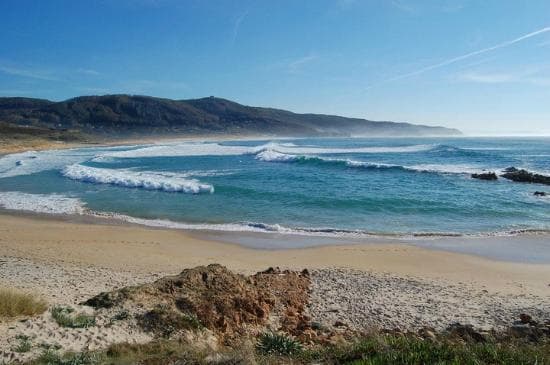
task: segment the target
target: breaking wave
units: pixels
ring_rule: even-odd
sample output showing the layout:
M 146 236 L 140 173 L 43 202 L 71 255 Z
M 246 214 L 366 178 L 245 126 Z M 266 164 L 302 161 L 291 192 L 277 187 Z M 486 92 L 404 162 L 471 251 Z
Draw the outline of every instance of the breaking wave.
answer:
M 109 158 L 134 158 L 167 157 L 204 156 L 248 155 L 255 154 L 269 150 L 275 150 L 282 153 L 305 154 L 335 154 L 358 153 L 410 153 L 426 151 L 433 149 L 435 145 L 426 144 L 405 146 L 383 147 L 332 148 L 305 146 L 299 146 L 288 143 L 277 144 L 272 142 L 257 146 L 243 146 L 225 145 L 218 143 L 188 143 L 171 144 L 154 146 L 148 146 L 141 148 L 124 151 L 116 151 L 105 153 L 95 157 L 94 161 L 102 161 Z
M 392 170 L 416 172 L 427 173 L 456 174 L 466 174 L 479 173 L 485 171 L 482 167 L 469 165 L 437 164 L 414 165 L 408 166 L 361 161 L 349 159 L 330 158 L 324 157 L 304 155 L 295 155 L 282 153 L 274 150 L 266 150 L 256 154 L 256 159 L 265 162 L 289 162 L 320 165 L 327 165 L 366 169 L 381 170 Z
M 159 190 L 169 192 L 179 192 L 196 194 L 201 193 L 213 193 L 214 189 L 212 185 L 206 184 L 194 179 L 187 178 L 188 175 L 169 173 L 138 171 L 134 171 L 126 169 L 117 169 L 96 168 L 78 164 L 74 164 L 63 168 L 62 173 L 64 176 L 74 180 L 91 183 L 102 184 L 107 184 L 131 188 L 141 188 L 149 190 Z

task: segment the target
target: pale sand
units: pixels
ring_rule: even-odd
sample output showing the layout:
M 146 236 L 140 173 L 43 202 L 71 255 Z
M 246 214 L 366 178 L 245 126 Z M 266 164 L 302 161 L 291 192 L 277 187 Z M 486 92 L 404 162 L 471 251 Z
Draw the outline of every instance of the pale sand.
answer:
M 109 140 L 103 140 L 97 139 L 86 142 L 68 142 L 51 140 L 37 137 L 36 138 L 14 139 L 0 137 L 0 156 L 7 154 L 18 153 L 32 150 L 37 151 L 59 149 L 81 148 L 90 147 L 123 146 L 162 143 L 193 142 L 221 141 L 236 140 L 253 140 L 274 138 L 281 139 L 281 137 L 277 137 L 262 135 L 253 136 L 231 135 L 210 135 L 202 136 L 186 135 L 188 136 L 164 137 L 159 136 L 155 137 L 132 138 Z
M 541 322 L 550 320 L 550 296 L 539 296 L 531 294 L 496 293 L 488 287 L 483 289 L 474 283 L 444 283 L 440 281 L 406 277 L 385 273 L 369 272 L 346 269 L 322 269 L 312 271 L 312 291 L 310 301 L 310 314 L 315 321 L 329 325 L 339 321 L 357 330 L 364 330 L 379 328 L 415 331 L 425 327 L 430 327 L 440 331 L 455 323 L 467 324 L 481 330 L 503 330 L 510 327 L 524 313 Z
M 495 292 L 518 294 L 532 294 L 550 297 L 550 265 L 501 262 L 468 255 L 426 249 L 405 245 L 383 244 L 365 244 L 280 250 L 257 250 L 226 243 L 204 240 L 182 231 L 163 229 L 154 229 L 138 226 L 77 223 L 58 220 L 0 215 L 0 256 L 11 256 L 31 259 L 36 261 L 70 263 L 88 267 L 102 267 L 119 271 L 177 273 L 186 268 L 213 263 L 220 263 L 237 272 L 252 273 L 273 266 L 292 269 L 338 267 L 391 273 L 397 275 L 444 281 L 452 283 L 469 282 Z
M 521 313 L 528 313 L 541 320 L 546 320 L 550 309 L 550 265 L 541 265 L 498 262 L 467 255 L 429 250 L 407 245 L 369 244 L 282 250 L 258 250 L 198 238 L 186 232 L 118 224 L 78 223 L 68 220 L 0 214 L 0 286 L 14 287 L 35 293 L 46 299 L 51 306 L 58 304 L 68 305 L 81 312 L 92 310 L 76 304 L 98 293 L 154 280 L 161 276 L 177 273 L 186 268 L 213 263 L 220 263 L 238 272 L 249 274 L 273 266 L 300 270 L 304 268 L 311 270 L 312 289 L 309 310 L 314 320 L 331 327 L 337 320 L 361 331 L 376 327 L 391 328 L 398 326 L 405 330 L 414 330 L 428 325 L 440 330 L 455 321 L 472 324 L 481 328 L 502 328 L 508 325 Z M 112 321 L 116 314 L 113 310 L 95 310 L 97 325 L 87 329 L 72 329 L 60 327 L 53 320 L 49 311 L 40 316 L 23 321 L 16 320 L 0 323 L 0 363 L 30 359 L 40 354 L 44 344 L 61 346 L 63 352 L 99 349 L 118 342 L 147 342 L 152 337 L 139 328 L 132 317 L 125 321 Z M 25 354 L 15 352 L 21 335 L 29 337 L 33 349 Z
M 33 139 L 16 140 L 12 140 L 0 139 L 0 155 L 23 152 L 31 150 L 37 151 L 41 150 L 60 149 L 71 148 L 85 145 L 81 144 L 69 143 L 59 141 L 55 141 L 47 140 L 39 138 L 31 138 Z

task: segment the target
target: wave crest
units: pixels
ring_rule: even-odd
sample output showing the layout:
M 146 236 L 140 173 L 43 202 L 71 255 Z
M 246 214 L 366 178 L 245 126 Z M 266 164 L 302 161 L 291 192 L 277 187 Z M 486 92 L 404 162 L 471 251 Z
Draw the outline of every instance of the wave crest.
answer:
M 98 168 L 91 167 L 78 164 L 74 164 L 63 168 L 62 173 L 64 176 L 74 180 L 91 183 L 116 185 L 117 186 L 133 188 L 141 188 L 149 190 L 159 190 L 169 192 L 179 192 L 196 194 L 201 193 L 213 193 L 214 189 L 212 185 L 206 184 L 194 179 L 189 179 L 182 175 L 170 173 L 142 172 L 123 169 L 118 170 L 114 169 Z
M 262 145 L 254 146 L 244 146 L 226 145 L 218 143 L 195 143 L 187 142 L 184 143 L 148 146 L 136 149 L 104 153 L 95 157 L 93 161 L 103 161 L 109 158 L 135 158 L 168 157 L 205 156 L 211 155 L 214 156 L 237 155 L 253 155 L 270 150 L 290 154 L 336 154 L 359 153 L 411 153 L 429 151 L 437 146 L 430 144 L 425 144 L 402 146 L 378 146 L 346 148 L 306 146 L 301 146 L 290 143 L 283 143 L 269 142 Z
M 350 159 L 343 159 L 304 155 L 295 155 L 282 153 L 274 150 L 265 150 L 256 155 L 257 160 L 265 162 L 293 162 L 319 164 L 374 170 L 393 170 L 414 172 L 423 173 L 458 174 L 469 174 L 487 171 L 481 167 L 461 164 L 435 164 L 413 165 L 409 166 L 381 163 L 354 160 Z

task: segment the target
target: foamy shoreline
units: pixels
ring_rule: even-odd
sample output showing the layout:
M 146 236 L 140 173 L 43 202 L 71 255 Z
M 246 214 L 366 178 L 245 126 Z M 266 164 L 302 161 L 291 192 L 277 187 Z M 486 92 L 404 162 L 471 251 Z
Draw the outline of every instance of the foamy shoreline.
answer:
M 0 215 L 4 214 L 41 219 L 92 224 L 122 225 L 152 229 L 180 231 L 197 237 L 241 246 L 247 248 L 265 250 L 279 250 L 351 245 L 356 244 L 371 244 L 375 242 L 381 244 L 410 245 L 435 250 L 469 254 L 495 260 L 523 263 L 550 264 L 550 251 L 545 250 L 546 242 L 550 242 L 550 231 L 531 229 L 474 234 L 442 233 L 383 233 L 322 228 L 318 229 L 292 229 L 275 225 L 268 225 L 260 223 L 194 224 L 158 219 L 144 219 L 121 214 L 105 212 L 97 212 L 87 209 L 79 200 L 59 195 L 48 195 L 49 203 L 17 201 L 13 206 L 6 206 L 2 209 L 0 200 Z

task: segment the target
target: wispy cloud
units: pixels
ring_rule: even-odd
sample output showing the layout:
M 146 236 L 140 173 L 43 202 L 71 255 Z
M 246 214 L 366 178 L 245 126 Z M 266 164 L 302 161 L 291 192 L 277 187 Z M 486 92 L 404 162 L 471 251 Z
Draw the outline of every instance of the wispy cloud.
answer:
M 544 33 L 550 32 L 550 27 L 546 27 L 510 40 L 506 41 L 490 47 L 485 48 L 462 55 L 428 66 L 422 68 L 415 71 L 395 76 L 384 80 L 376 84 L 366 87 L 369 89 L 378 85 L 403 79 L 422 74 L 429 71 L 453 64 L 473 57 L 479 55 L 499 49 L 507 47 L 528 39 Z
M 16 76 L 35 79 L 49 81 L 57 81 L 60 80 L 51 73 L 52 72 L 28 68 L 14 67 L 6 65 L 0 65 L 0 72 L 11 75 Z
M 415 7 L 409 2 L 405 0 L 391 0 L 391 5 L 401 11 L 412 14 L 416 14 L 419 10 Z
M 233 24 L 231 42 L 232 46 L 235 42 L 238 36 L 241 24 L 246 18 L 248 15 L 249 11 L 247 10 L 240 15 L 236 18 Z
M 458 74 L 456 78 L 460 81 L 465 82 L 470 82 L 488 84 L 519 83 L 526 83 L 536 85 L 546 85 L 550 84 L 550 77 L 548 74 L 548 67 L 532 67 L 518 71 L 516 70 L 509 72 L 489 72 L 471 71 Z
M 468 69 L 485 64 L 489 62 L 494 61 L 495 58 L 493 57 L 488 57 L 477 60 L 475 60 L 459 66 L 459 69 Z
M 92 76 L 100 76 L 101 74 L 98 70 L 84 68 L 70 69 L 58 69 L 56 70 L 32 67 L 13 66 L 11 63 L 5 63 L 0 65 L 0 72 L 10 75 L 15 76 L 45 81 L 67 81 L 71 75 L 78 74 Z
M 100 72 L 92 69 L 78 68 L 77 71 L 78 73 L 93 76 L 100 76 L 101 74 Z
M 503 83 L 515 81 L 517 80 L 516 75 L 504 73 L 486 73 L 470 72 L 459 74 L 459 78 L 464 81 L 467 81 L 479 83 Z
M 293 73 L 293 74 L 297 73 L 306 65 L 312 62 L 318 58 L 316 55 L 311 54 L 292 61 L 288 64 L 287 68 L 289 73 Z

